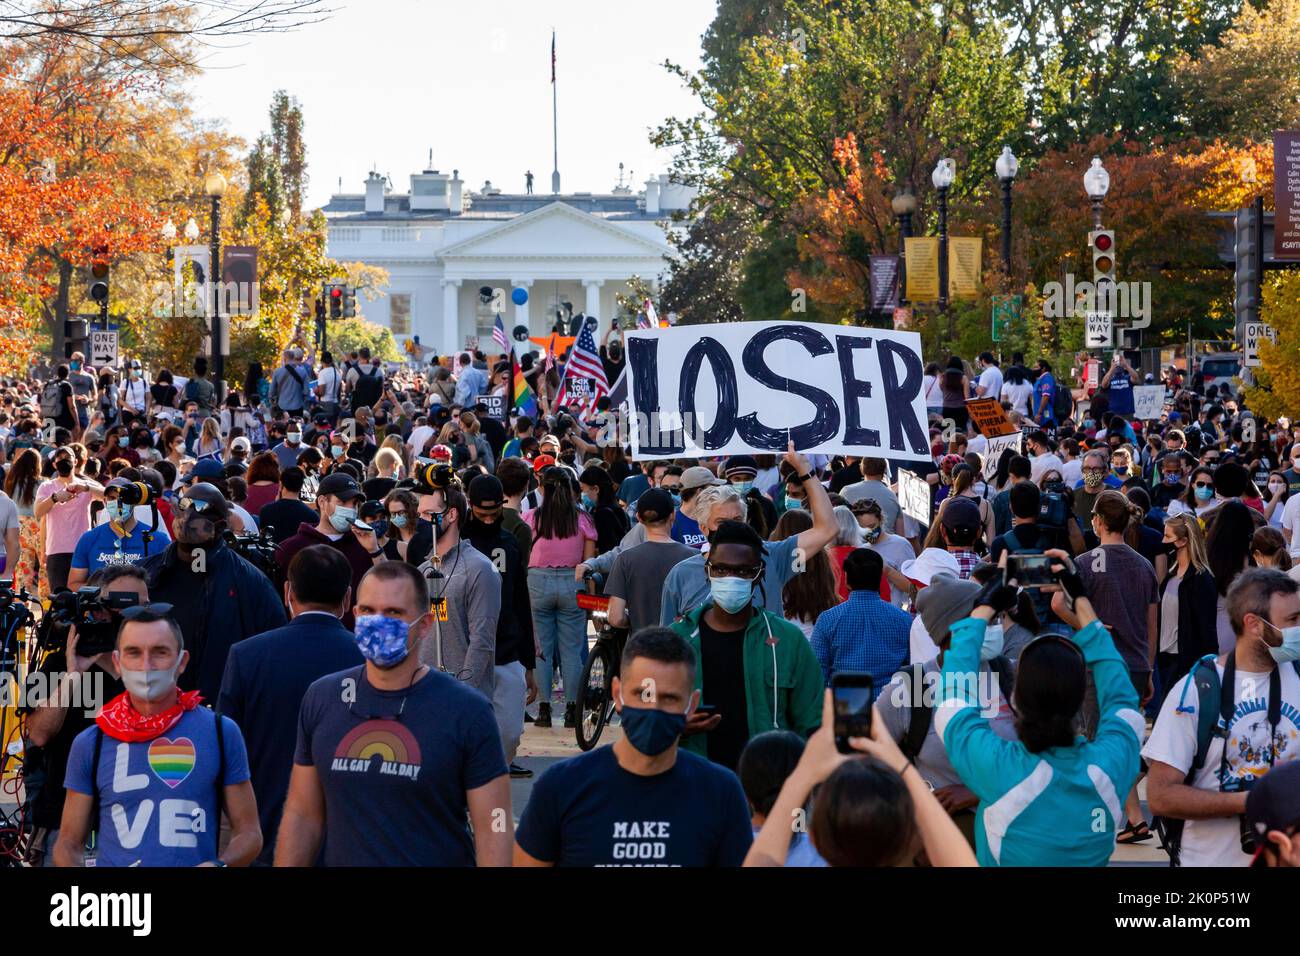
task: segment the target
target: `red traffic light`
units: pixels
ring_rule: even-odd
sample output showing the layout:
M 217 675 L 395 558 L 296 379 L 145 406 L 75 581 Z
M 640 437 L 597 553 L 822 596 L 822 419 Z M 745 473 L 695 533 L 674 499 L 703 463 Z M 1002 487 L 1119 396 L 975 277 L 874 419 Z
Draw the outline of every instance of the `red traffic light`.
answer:
M 337 287 L 332 288 L 330 293 L 332 298 L 336 299 L 340 299 L 343 295 L 342 288 Z
M 1102 233 L 1096 236 L 1094 244 L 1095 248 L 1100 251 L 1107 251 L 1111 248 L 1113 240 L 1109 234 Z

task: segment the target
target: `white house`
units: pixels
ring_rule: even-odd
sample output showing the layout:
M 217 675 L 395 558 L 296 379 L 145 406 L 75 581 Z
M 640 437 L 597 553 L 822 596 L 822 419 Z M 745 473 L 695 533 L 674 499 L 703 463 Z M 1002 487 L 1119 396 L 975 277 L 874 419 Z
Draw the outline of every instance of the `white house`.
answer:
M 695 192 L 661 175 L 649 179 L 640 195 L 621 185 L 608 194 L 507 194 L 487 183 L 478 191 L 467 190 L 456 169 L 450 174 L 430 169 L 411 175 L 409 193 L 392 193 L 384 176 L 371 172 L 363 194 L 335 194 L 323 210 L 329 222 L 327 254 L 336 261 L 368 263 L 386 269 L 391 279 L 383 297 L 362 305 L 367 319 L 388 327 L 401 346 L 410 335 L 444 355 L 463 348 L 471 336 L 488 345 L 495 318 L 491 298 L 481 295 L 480 289 L 503 290 L 507 330 L 526 324 L 534 337 L 548 334 L 565 302 L 576 312 L 597 316 L 605 328 L 617 312 L 615 293 L 628 291 L 627 280 L 635 276 L 654 285 L 667 268 L 672 251 L 664 231 L 674 212 L 686 211 Z M 522 307 L 511 302 L 514 289 L 526 289 L 529 299 Z

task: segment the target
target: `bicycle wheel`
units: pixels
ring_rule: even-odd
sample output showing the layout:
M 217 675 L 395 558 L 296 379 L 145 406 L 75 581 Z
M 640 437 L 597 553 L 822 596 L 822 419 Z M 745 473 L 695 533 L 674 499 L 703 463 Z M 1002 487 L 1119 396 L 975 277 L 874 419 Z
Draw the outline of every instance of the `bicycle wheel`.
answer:
M 595 746 L 607 722 L 612 705 L 611 682 L 615 664 L 608 641 L 598 640 L 585 664 L 579 689 L 578 716 L 575 729 L 577 742 L 581 750 L 588 751 Z

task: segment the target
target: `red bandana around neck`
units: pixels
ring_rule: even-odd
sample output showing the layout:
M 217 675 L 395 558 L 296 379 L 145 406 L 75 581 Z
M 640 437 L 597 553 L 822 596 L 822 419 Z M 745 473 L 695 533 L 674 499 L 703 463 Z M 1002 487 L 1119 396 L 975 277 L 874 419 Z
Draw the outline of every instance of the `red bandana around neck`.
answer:
M 123 692 L 106 705 L 96 719 L 96 723 L 107 736 L 126 742 L 139 742 L 152 740 L 171 729 L 181 718 L 184 713 L 197 707 L 202 699 L 198 690 L 179 693 L 177 704 L 166 710 L 152 715 L 142 715 L 133 707 L 128 692 Z

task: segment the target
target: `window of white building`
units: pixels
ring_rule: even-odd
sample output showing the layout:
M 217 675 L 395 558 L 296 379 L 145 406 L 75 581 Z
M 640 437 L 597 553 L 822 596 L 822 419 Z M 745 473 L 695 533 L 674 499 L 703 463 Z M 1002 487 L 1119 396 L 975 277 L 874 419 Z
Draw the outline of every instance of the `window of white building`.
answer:
M 391 332 L 394 336 L 411 334 L 411 293 L 391 293 L 389 297 L 390 327 Z

